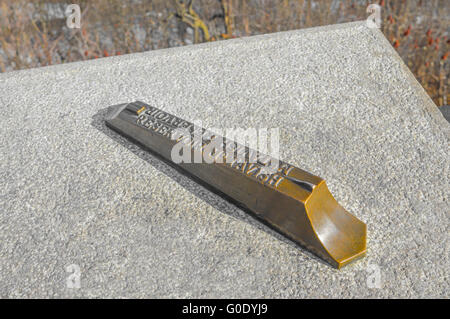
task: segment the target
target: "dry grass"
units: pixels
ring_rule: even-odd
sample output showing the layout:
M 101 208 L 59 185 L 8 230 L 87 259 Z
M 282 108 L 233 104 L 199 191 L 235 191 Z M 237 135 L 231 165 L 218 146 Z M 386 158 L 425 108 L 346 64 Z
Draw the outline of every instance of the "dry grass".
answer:
M 205 41 L 214 41 L 236 37 L 352 21 L 365 19 L 368 15 L 365 10 L 370 2 L 377 2 L 382 5 L 383 31 L 432 98 L 439 105 L 448 104 L 449 46 L 449 10 L 448 0 L 389 0 L 368 1 L 346 0 L 193 0 L 193 7 L 188 0 L 148 0 L 134 1 L 104 0 L 86 1 L 34 0 L 0 0 L 0 68 L 2 72 L 47 65 L 176 46 Z M 70 30 L 65 26 L 64 9 L 70 3 L 79 3 L 83 13 L 81 29 Z

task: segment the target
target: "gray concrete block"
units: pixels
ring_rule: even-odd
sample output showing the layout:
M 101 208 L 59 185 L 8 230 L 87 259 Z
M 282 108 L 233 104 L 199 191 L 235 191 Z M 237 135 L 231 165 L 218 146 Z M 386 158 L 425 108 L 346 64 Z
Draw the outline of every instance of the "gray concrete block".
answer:
M 446 105 L 439 107 L 439 109 L 443 115 L 445 119 L 449 122 L 450 122 L 450 105 Z
M 449 297 L 449 148 L 450 126 L 380 31 L 354 23 L 258 36 L 1 74 L 0 79 L 1 148 L 0 175 L 0 297 L 6 297 L 407 297 Z M 368 257 L 340 270 L 335 270 L 228 203 L 105 127 L 104 120 L 108 105 L 141 100 L 191 121 L 202 118 L 205 127 L 280 127 L 282 159 L 324 178 L 335 197 L 346 209 L 368 224 Z M 81 272 L 80 289 L 68 288 L 66 265 L 77 264 Z M 374 279 L 379 271 L 381 278 L 378 286 Z

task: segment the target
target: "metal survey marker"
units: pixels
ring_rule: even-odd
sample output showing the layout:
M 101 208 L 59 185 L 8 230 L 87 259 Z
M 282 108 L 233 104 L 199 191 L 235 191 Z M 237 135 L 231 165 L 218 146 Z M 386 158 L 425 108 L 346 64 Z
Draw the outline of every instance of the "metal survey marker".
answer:
M 273 159 L 234 141 L 228 140 L 173 115 L 141 102 L 114 105 L 106 120 L 106 125 L 160 156 L 212 190 L 223 195 L 228 199 L 252 213 L 278 231 L 323 259 L 333 266 L 339 268 L 365 255 L 366 251 L 366 224 L 346 211 L 333 197 L 323 179 L 284 162 L 277 160 L 275 171 L 271 165 Z M 206 154 L 210 160 L 206 162 L 173 162 L 173 149 L 180 146 L 191 151 L 190 158 Z M 217 140 L 223 141 L 223 152 L 219 151 L 211 146 Z M 226 157 L 229 153 L 224 150 L 231 150 L 238 160 L 227 161 Z M 199 130 L 202 138 L 199 143 L 194 137 Z

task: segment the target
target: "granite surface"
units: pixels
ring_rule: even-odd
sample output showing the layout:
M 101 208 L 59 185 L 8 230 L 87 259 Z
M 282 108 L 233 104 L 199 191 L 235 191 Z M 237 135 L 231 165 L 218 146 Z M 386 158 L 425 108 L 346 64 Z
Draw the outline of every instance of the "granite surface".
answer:
M 0 74 L 0 181 L 0 297 L 277 297 L 290 298 L 307 297 L 449 297 L 449 226 L 450 126 L 380 31 L 367 28 L 363 22 L 353 23 L 251 37 Z M 191 121 L 201 119 L 205 127 L 280 127 L 282 159 L 324 178 L 335 197 L 345 208 L 368 225 L 368 253 L 365 258 L 339 270 L 334 269 L 222 199 L 105 127 L 104 118 L 109 105 L 141 100 Z M 76 280 L 78 266 L 80 271 L 80 289 Z

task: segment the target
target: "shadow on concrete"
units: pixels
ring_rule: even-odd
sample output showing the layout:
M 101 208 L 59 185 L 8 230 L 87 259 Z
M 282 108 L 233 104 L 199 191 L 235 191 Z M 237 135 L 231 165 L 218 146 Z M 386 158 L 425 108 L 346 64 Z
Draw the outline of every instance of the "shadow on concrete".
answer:
M 321 263 L 331 266 L 315 255 L 306 250 L 306 248 L 284 236 L 264 221 L 257 218 L 255 214 L 244 207 L 240 207 L 238 203 L 228 196 L 213 189 L 203 182 L 160 156 L 156 153 L 137 145 L 125 137 L 106 126 L 105 121 L 107 114 L 111 112 L 112 106 L 99 110 L 92 118 L 91 125 L 98 130 L 112 139 L 120 145 L 124 147 L 176 182 L 195 196 L 206 202 L 219 211 L 232 217 L 245 222 L 256 228 L 269 234 L 281 242 L 297 249 L 301 247 L 304 254 Z

